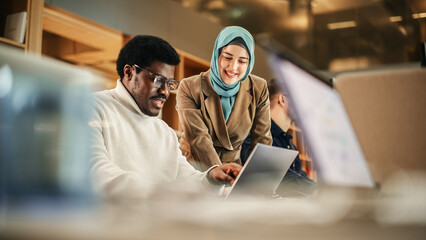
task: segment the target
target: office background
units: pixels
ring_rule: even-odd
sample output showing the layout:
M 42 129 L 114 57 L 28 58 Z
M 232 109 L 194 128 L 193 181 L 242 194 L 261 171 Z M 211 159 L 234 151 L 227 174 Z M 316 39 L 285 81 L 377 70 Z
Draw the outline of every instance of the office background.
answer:
M 51 23 L 55 16 L 76 23 L 86 22 L 97 30 L 102 29 L 111 34 L 111 41 L 124 33 L 124 39 L 117 38 L 118 45 L 111 47 L 115 52 L 127 38 L 137 34 L 151 34 L 165 38 L 177 48 L 189 54 L 187 63 L 197 63 L 198 67 L 177 71 L 182 77 L 204 67 L 208 67 L 214 40 L 223 26 L 235 24 L 248 28 L 254 35 L 269 34 L 323 70 L 333 72 L 359 70 L 382 67 L 386 68 L 419 66 L 419 43 L 425 40 L 425 1 L 415 0 L 348 1 L 343 0 L 305 1 L 245 1 L 241 0 L 215 1 L 129 0 L 125 1 L 97 0 L 78 1 L 45 0 L 51 6 L 44 9 L 44 15 Z M 382 187 L 384 194 L 390 189 L 400 193 L 391 199 L 381 198 L 372 201 L 368 193 L 359 201 L 354 200 L 355 194 L 346 189 L 341 192 L 325 189 L 316 199 L 290 200 L 286 203 L 278 202 L 270 204 L 241 204 L 239 209 L 233 204 L 224 204 L 218 209 L 210 209 L 210 202 L 199 202 L 195 199 L 172 199 L 164 205 L 154 205 L 149 209 L 144 207 L 134 209 L 127 205 L 113 211 L 106 211 L 86 217 L 99 206 L 82 211 L 84 218 L 62 222 L 56 220 L 69 215 L 53 211 L 50 205 L 28 218 L 24 216 L 2 215 L 0 222 L 0 238 L 11 239 L 51 238 L 88 239 L 152 238 L 167 238 L 197 239 L 201 237 L 216 239 L 225 235 L 238 239 L 257 239 L 265 237 L 272 239 L 281 239 L 285 236 L 302 239 L 314 238 L 319 239 L 341 238 L 354 239 L 373 237 L 377 239 L 422 239 L 425 235 L 425 213 L 424 173 L 414 177 L 403 173 Z M 62 27 L 40 24 L 38 32 L 43 35 L 38 52 L 83 67 L 97 66 L 97 70 L 109 68 L 108 80 L 114 82 L 116 78 L 113 59 L 104 65 L 93 62 L 80 62 L 72 58 L 81 53 L 79 60 L 85 59 L 83 53 L 94 48 L 90 43 L 105 39 L 83 34 L 87 39 L 82 43 L 62 41 L 54 34 Z M 424 101 L 419 103 L 417 94 L 412 96 L 414 100 L 404 98 L 404 110 L 416 112 L 408 121 L 407 114 L 398 116 L 397 120 L 406 123 L 396 130 L 402 129 L 404 133 L 417 135 L 424 132 Z M 254 73 L 269 79 L 271 75 L 263 50 L 257 47 Z M 402 171 L 408 165 L 401 158 L 402 164 L 389 164 L 389 160 L 380 157 L 379 166 L 390 166 Z M 425 71 L 415 72 L 413 88 L 420 92 Z M 424 146 L 424 133 L 420 136 L 420 142 L 417 138 L 407 139 L 417 147 Z M 27 38 L 27 43 L 11 45 L 31 51 L 31 38 Z M 73 55 L 57 54 L 61 51 L 67 51 L 69 46 L 78 51 Z M 75 14 L 74 19 L 70 18 L 55 6 Z M 391 108 L 386 121 L 399 114 Z M 102 58 L 103 54 L 114 57 L 118 52 L 101 53 L 95 60 Z M 392 150 L 402 153 L 401 145 L 392 144 Z M 2 5 L 11 2 L 17 3 L 26 1 L 1 1 Z M 413 159 L 422 164 L 421 159 L 416 154 Z M 358 85 L 360 94 L 364 92 L 363 85 Z M 376 143 L 370 133 L 371 147 Z M 30 4 L 44 1 L 28 0 Z M 281 14 L 285 15 L 282 22 L 278 20 Z M 79 17 L 94 20 L 89 23 Z M 38 4 L 39 10 L 43 11 L 43 4 Z M 381 111 L 371 110 L 379 115 L 383 115 Z M 359 104 L 355 95 L 353 103 Z
M 177 48 L 209 61 L 213 44 L 217 34 L 224 25 L 239 25 L 245 27 L 255 36 L 267 34 L 291 49 L 322 70 L 336 72 L 398 64 L 405 64 L 420 61 L 420 42 L 426 41 L 426 2 L 419 0 L 364 0 L 358 1 L 336 0 L 282 0 L 260 1 L 226 0 L 160 0 L 156 1 L 144 0 L 140 1 L 132 0 L 121 1 L 118 5 L 115 1 L 105 1 L 97 0 L 87 1 L 47 0 L 46 2 L 119 30 L 129 35 L 142 34 L 152 34 L 165 38 Z M 265 58 L 264 52 L 258 46 L 256 54 L 255 74 L 268 78 L 272 76 Z

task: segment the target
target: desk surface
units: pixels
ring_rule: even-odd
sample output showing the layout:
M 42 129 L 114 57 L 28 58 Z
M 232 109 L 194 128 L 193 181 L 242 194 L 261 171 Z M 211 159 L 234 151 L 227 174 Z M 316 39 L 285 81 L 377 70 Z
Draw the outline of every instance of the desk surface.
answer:
M 195 199 L 187 199 L 183 201 L 163 201 L 140 204 L 111 204 L 100 206 L 95 210 L 87 211 L 83 209 L 65 212 L 57 212 L 53 211 L 49 214 L 34 213 L 30 215 L 24 212 L 12 212 L 0 220 L 0 239 L 189 239 L 242 239 L 246 240 L 257 239 L 314 239 L 424 239 L 426 235 L 426 221 L 398 223 L 394 221 L 387 221 L 378 216 L 378 206 L 384 205 L 376 200 L 361 201 L 330 194 L 325 197 L 320 196 L 314 200 L 310 199 L 283 199 L 279 201 L 247 202 L 202 201 Z M 418 211 L 424 211 L 424 204 Z

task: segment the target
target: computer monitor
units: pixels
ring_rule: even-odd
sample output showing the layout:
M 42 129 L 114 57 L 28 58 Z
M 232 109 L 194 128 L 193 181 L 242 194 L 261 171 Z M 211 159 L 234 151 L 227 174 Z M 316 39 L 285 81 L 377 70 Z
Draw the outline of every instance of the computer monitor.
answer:
M 289 53 L 287 49 L 281 48 L 279 49 L 270 49 L 270 63 L 275 73 L 276 79 L 279 85 L 287 91 L 290 99 L 290 104 L 297 116 L 298 120 L 303 132 L 308 149 L 312 157 L 314 165 L 318 172 L 319 181 L 329 185 L 349 186 L 360 187 L 373 187 L 374 183 L 368 165 L 339 95 L 331 86 L 330 82 L 305 65 L 301 64 L 299 59 L 294 59 L 293 54 Z

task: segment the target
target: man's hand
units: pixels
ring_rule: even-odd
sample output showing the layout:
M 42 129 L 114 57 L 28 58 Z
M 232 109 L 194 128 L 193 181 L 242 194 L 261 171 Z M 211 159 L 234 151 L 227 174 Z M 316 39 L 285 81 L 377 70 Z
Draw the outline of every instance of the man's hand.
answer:
M 208 174 L 209 174 L 208 179 L 212 181 L 213 183 L 218 184 L 228 184 L 232 185 L 235 179 L 238 175 L 242 167 L 240 165 L 233 163 L 228 163 L 221 165 L 210 170 Z

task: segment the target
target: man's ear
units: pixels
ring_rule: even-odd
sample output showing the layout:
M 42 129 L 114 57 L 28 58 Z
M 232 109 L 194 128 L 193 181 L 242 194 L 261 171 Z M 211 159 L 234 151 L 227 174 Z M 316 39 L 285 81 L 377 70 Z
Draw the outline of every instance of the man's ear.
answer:
M 282 95 L 279 96 L 280 102 L 280 104 L 279 104 L 284 111 L 287 112 L 288 112 L 289 105 L 288 104 L 288 100 L 286 96 Z
M 124 66 L 123 73 L 124 71 L 124 76 L 128 78 L 129 82 L 132 78 L 133 71 L 133 67 L 132 67 L 128 64 L 127 64 Z
M 283 106 L 285 106 L 287 101 L 286 97 L 284 95 L 280 95 L 279 98 L 279 104 Z

